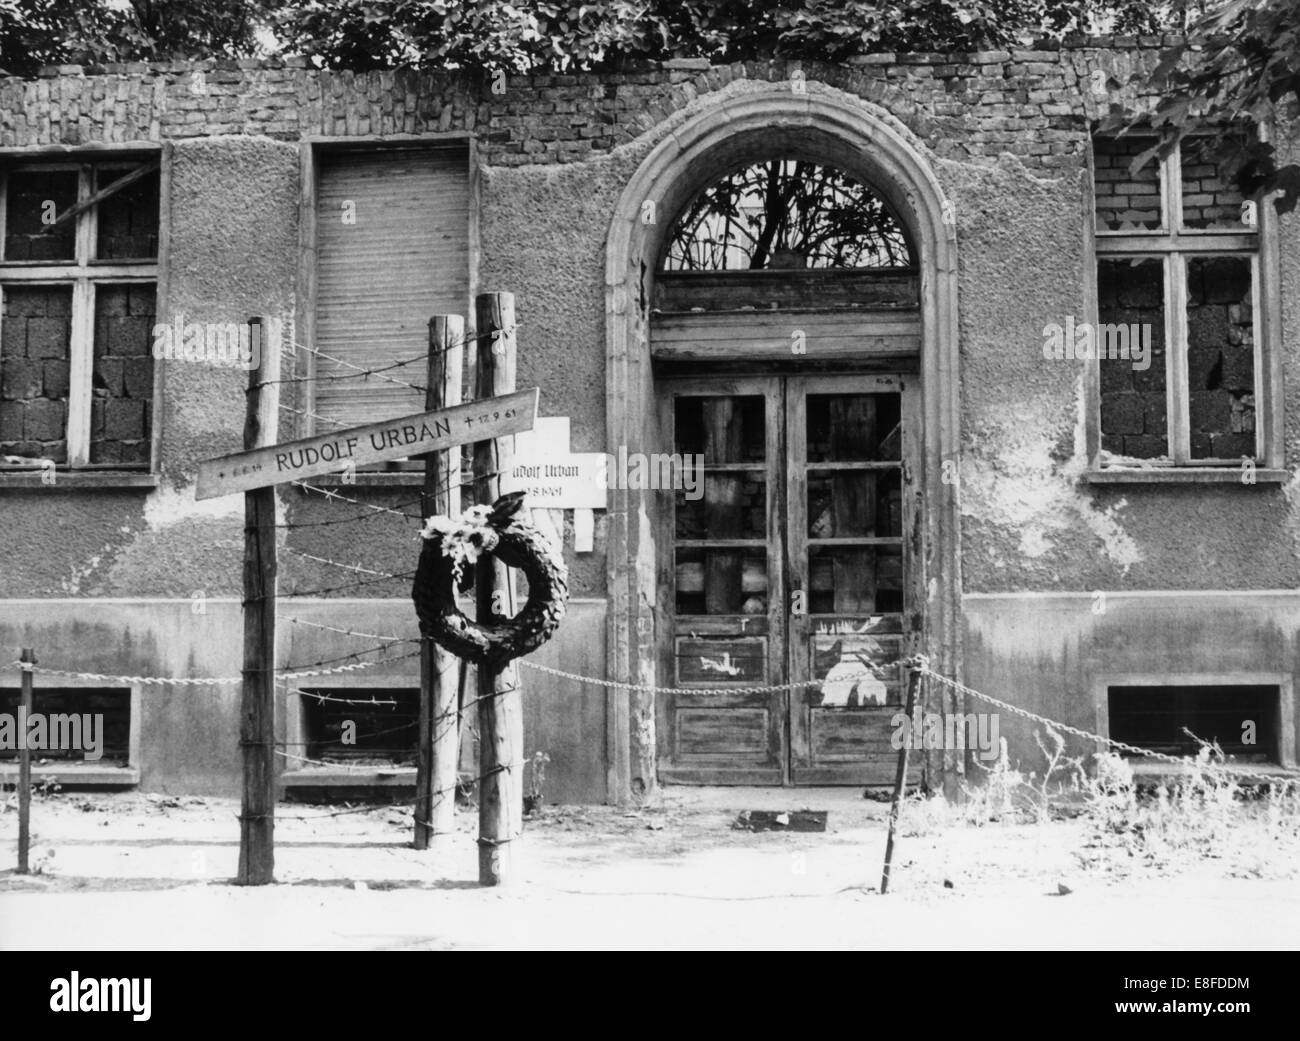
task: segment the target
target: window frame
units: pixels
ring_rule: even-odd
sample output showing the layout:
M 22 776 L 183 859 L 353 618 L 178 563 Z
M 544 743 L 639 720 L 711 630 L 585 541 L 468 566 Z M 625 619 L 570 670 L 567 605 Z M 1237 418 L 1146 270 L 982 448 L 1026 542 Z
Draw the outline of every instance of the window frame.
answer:
M 1111 687 L 1226 686 L 1276 686 L 1278 691 L 1275 722 L 1278 738 L 1278 755 L 1277 766 L 1294 769 L 1297 764 L 1294 687 L 1294 678 L 1290 672 L 1272 672 L 1265 669 L 1257 672 L 1248 670 L 1215 672 L 1167 672 L 1123 671 L 1094 673 L 1091 677 L 1091 692 L 1097 724 L 1096 733 L 1110 737 L 1109 691 Z M 1107 751 L 1109 746 L 1095 740 L 1094 749 L 1099 753 Z
M 1183 228 L 1182 145 L 1177 143 L 1168 156 L 1157 158 L 1161 196 L 1161 228 L 1106 231 L 1097 226 L 1094 132 L 1089 136 L 1084 197 L 1085 259 L 1084 283 L 1086 319 L 1095 327 L 1099 320 L 1098 263 L 1105 259 L 1159 259 L 1164 268 L 1164 299 L 1167 431 L 1167 456 L 1144 463 L 1107 464 L 1102 457 L 1100 358 L 1092 357 L 1085 362 L 1086 449 L 1089 462 L 1083 478 L 1090 483 L 1152 482 L 1200 482 L 1275 483 L 1291 479 L 1283 467 L 1281 352 L 1278 337 L 1281 326 L 1279 262 L 1277 252 L 1277 216 L 1272 193 L 1256 198 L 1256 227 L 1252 230 Z M 1250 257 L 1254 343 L 1255 451 L 1250 474 L 1243 459 L 1193 459 L 1191 453 L 1188 365 L 1187 270 L 1188 257 Z M 1260 138 L 1268 140 L 1268 127 L 1260 125 Z M 1156 133 L 1144 136 L 1154 142 Z
M 129 718 L 128 759 L 125 765 L 102 765 L 100 761 L 64 760 L 32 761 L 31 768 L 33 778 L 48 778 L 66 784 L 88 787 L 116 787 L 139 786 L 141 777 L 142 719 L 142 684 L 137 682 L 106 685 L 103 680 L 57 675 L 44 675 L 38 671 L 33 676 L 33 688 L 35 692 L 47 689 L 127 692 Z M 11 784 L 16 782 L 18 771 L 17 760 L 2 760 L 0 764 L 0 782 Z
M 279 747 L 292 756 L 305 757 L 310 741 L 307 713 L 303 706 L 304 695 L 297 692 L 303 688 L 327 692 L 333 696 L 367 698 L 392 690 L 415 692 L 418 700 L 419 678 L 406 676 L 395 670 L 376 674 L 342 674 L 325 677 L 329 683 L 290 684 L 280 696 L 284 699 L 285 736 Z M 327 768 L 302 762 L 295 758 L 283 758 L 278 781 L 285 788 L 352 787 L 399 787 L 415 785 L 417 764 L 364 765 L 341 763 Z
M 22 149 L 0 149 L 0 300 L 6 285 L 72 287 L 69 347 L 69 383 L 66 433 L 68 461 L 56 465 L 56 485 L 65 480 L 77 485 L 156 486 L 160 428 L 160 367 L 154 365 L 148 461 L 144 464 L 90 463 L 93 387 L 96 286 L 154 284 L 158 311 L 162 312 L 167 231 L 168 164 L 162 146 L 134 146 L 129 148 L 88 151 L 34 152 Z M 98 247 L 98 203 L 75 215 L 74 254 L 68 261 L 6 260 L 3 255 L 8 207 L 8 181 L 12 170 L 76 171 L 78 175 L 77 206 L 95 195 L 97 170 L 152 164 L 159 165 L 158 250 L 153 258 L 101 261 L 94 257 Z M 46 461 L 36 458 L 25 464 L 0 465 L 0 486 L 16 483 L 26 486 L 41 486 L 32 479 Z

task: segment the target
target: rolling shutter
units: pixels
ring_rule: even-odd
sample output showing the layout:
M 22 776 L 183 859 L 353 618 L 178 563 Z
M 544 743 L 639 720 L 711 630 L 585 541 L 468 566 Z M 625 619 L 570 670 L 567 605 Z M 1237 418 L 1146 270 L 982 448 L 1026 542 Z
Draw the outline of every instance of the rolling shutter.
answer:
M 317 224 L 317 295 L 315 337 L 317 349 L 366 370 L 426 355 L 429 317 L 442 313 L 466 314 L 469 301 L 469 161 L 465 146 L 322 154 L 319 169 Z M 372 376 L 367 379 L 322 380 L 316 384 L 315 412 L 348 427 L 424 410 L 424 394 Z M 385 376 L 422 386 L 427 368 L 422 361 L 385 372 Z M 356 370 L 319 357 L 317 376 L 343 375 Z M 334 428 L 327 422 L 320 432 Z

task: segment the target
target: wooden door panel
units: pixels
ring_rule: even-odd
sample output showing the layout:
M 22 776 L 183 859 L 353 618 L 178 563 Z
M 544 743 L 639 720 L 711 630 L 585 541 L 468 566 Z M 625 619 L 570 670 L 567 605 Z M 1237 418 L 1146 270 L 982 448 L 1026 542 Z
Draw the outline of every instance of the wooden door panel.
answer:
M 659 604 L 671 634 L 661 645 L 661 672 L 678 691 L 659 697 L 661 775 L 665 780 L 689 783 L 781 783 L 785 777 L 786 708 L 780 695 L 759 689 L 783 682 L 785 648 L 781 544 L 784 519 L 780 473 L 782 412 L 777 378 L 740 378 L 663 384 L 660 423 L 675 451 L 701 462 L 700 498 L 692 502 L 680 490 L 661 536 L 671 563 Z
M 791 692 L 791 776 L 795 784 L 889 784 L 896 761 L 891 720 L 903 704 L 903 677 L 898 663 L 912 648 L 906 533 L 908 520 L 906 459 L 907 418 L 916 405 L 901 376 L 793 377 L 787 382 L 787 492 L 790 521 L 789 566 L 791 589 L 804 608 L 790 617 L 789 669 L 792 681 L 822 681 Z

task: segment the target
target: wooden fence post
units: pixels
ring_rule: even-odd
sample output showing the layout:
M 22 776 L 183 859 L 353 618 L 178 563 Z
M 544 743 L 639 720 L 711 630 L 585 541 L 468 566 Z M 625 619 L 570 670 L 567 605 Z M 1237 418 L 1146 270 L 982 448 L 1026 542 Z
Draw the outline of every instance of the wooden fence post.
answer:
M 513 842 L 522 831 L 523 771 L 523 718 L 518 665 L 512 661 L 499 669 L 479 665 L 477 672 L 479 735 L 479 880 L 482 885 L 505 885 L 515 880 Z M 476 329 L 477 339 L 475 397 L 480 400 L 514 391 L 516 379 L 516 349 L 514 299 L 511 293 L 484 293 L 476 298 Z M 477 565 L 476 592 L 476 617 L 513 616 L 518 610 L 514 582 L 508 568 L 494 558 L 481 558 Z M 512 465 L 513 436 L 474 443 L 474 473 L 477 504 L 491 504 L 500 495 L 501 475 Z
M 898 820 L 905 788 L 910 746 L 914 735 L 917 722 L 915 713 L 917 693 L 920 681 L 922 660 L 910 659 L 904 663 L 909 670 L 905 709 L 908 731 L 899 751 L 893 797 L 890 812 L 880 891 L 882 895 L 887 893 L 890 877 L 896 827 Z
M 19 749 L 18 764 L 18 849 L 17 874 L 29 874 L 30 867 L 31 750 L 24 739 Z M 33 711 L 33 668 L 37 661 L 32 649 L 24 648 L 20 653 L 21 673 L 20 727 L 25 729 Z
M 421 640 L 421 689 L 415 811 L 414 849 L 428 849 L 433 836 L 453 832 L 460 737 L 458 694 L 459 659 L 429 639 Z M 429 348 L 425 409 L 431 411 L 460 404 L 464 350 L 464 318 L 458 315 L 436 315 L 429 321 Z M 460 448 L 426 454 L 421 506 L 423 518 L 460 513 Z
M 243 569 L 243 607 L 244 639 L 240 745 L 243 759 L 243 787 L 237 885 L 256 885 L 273 883 L 274 861 L 275 755 L 274 701 L 275 697 L 276 498 L 274 485 L 245 491 L 245 543 Z M 249 319 L 250 339 L 261 359 L 249 372 L 244 437 L 245 450 L 274 445 L 278 426 L 280 346 L 279 336 L 266 336 L 267 325 L 262 318 Z

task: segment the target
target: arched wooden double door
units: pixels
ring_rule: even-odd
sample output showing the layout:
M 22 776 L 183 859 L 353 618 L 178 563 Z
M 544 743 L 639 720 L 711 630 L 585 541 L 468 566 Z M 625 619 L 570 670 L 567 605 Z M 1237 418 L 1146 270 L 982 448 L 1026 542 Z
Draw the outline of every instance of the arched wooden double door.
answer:
M 657 699 L 660 779 L 670 783 L 755 784 L 882 784 L 891 782 L 897 755 L 890 743 L 903 695 L 900 662 L 917 644 L 922 600 L 914 586 L 920 526 L 920 381 L 914 374 L 843 372 L 832 374 L 678 375 L 657 380 L 662 439 L 686 475 L 660 502 L 658 624 L 661 686 L 679 688 Z

